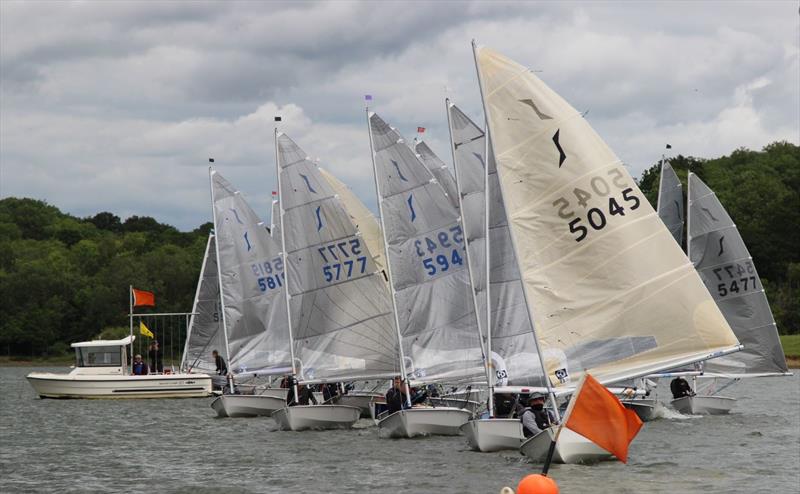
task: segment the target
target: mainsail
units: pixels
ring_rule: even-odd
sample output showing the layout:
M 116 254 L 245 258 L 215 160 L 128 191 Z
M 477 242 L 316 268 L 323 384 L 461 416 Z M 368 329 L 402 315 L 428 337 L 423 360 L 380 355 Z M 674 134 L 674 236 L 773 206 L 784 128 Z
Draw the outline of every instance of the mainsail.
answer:
M 289 338 L 283 289 L 283 266 L 278 245 L 270 236 L 263 224 L 238 191 L 216 171 L 211 170 L 212 194 L 224 325 L 227 342 L 228 369 L 236 373 L 246 372 L 268 374 L 286 373 L 291 364 L 289 349 Z
M 697 175 L 690 173 L 688 185 L 688 254 L 709 291 L 744 348 L 741 352 L 707 361 L 704 365 L 705 374 L 730 375 L 734 377 L 742 377 L 746 375 L 777 375 L 789 373 L 775 322 L 755 266 L 736 226 L 714 193 Z
M 738 341 L 694 269 L 620 161 L 575 109 L 537 78 L 530 70 L 487 48 L 476 48 L 476 59 L 483 100 L 514 247 L 522 278 L 528 307 L 544 357 L 548 378 L 558 387 L 574 387 L 586 370 L 603 383 L 628 379 L 735 351 L 739 348 Z
M 406 359 L 406 371 L 411 378 L 425 382 L 474 380 L 485 379 L 481 348 L 468 271 L 466 267 L 462 228 L 458 212 L 430 171 L 407 145 L 398 132 L 373 113 L 369 113 L 368 121 L 385 236 L 403 351 Z
M 518 266 L 511 241 L 507 218 L 494 160 L 490 151 L 488 161 L 484 159 L 486 141 L 484 133 L 474 122 L 455 105 L 448 103 L 448 108 L 458 187 L 462 196 L 462 217 L 469 250 L 469 261 L 472 266 L 473 283 L 479 308 L 479 315 L 484 334 L 486 322 L 485 199 L 484 183 L 485 161 L 489 163 L 489 237 L 491 317 L 491 348 L 497 380 L 501 385 L 544 387 L 545 383 L 529 316 L 525 302 Z
M 372 213 L 358 198 L 347 185 L 342 182 L 331 173 L 320 167 L 319 172 L 333 190 L 349 215 L 352 222 L 360 233 L 373 259 L 378 270 L 382 271 L 385 269 L 383 236 L 378 221 Z
M 393 327 L 390 299 L 383 276 L 377 269 L 369 249 L 329 184 L 323 178 L 317 167 L 289 137 L 282 133 L 276 133 L 276 140 L 280 178 L 280 194 L 286 255 L 288 267 L 287 284 L 290 296 L 291 317 L 295 359 L 300 367 L 296 369 L 300 382 L 367 379 L 379 377 L 390 377 L 398 373 L 396 335 Z
M 281 236 L 280 229 L 279 206 L 279 201 L 274 199 L 273 198 L 271 206 L 271 215 L 270 234 L 275 241 L 275 242 L 280 243 Z
M 423 163 L 430 171 L 446 193 L 452 205 L 457 208 L 459 207 L 456 184 L 453 176 L 446 164 L 437 156 L 424 141 L 414 138 L 414 151 Z
M 214 234 L 210 234 L 208 239 L 197 287 L 180 369 L 186 372 L 196 371 L 205 372 L 212 372 L 216 370 L 216 365 L 210 354 L 215 350 L 222 352 L 224 348 L 224 341 L 220 313 L 221 313 L 215 239 Z
M 684 205 L 682 185 L 674 170 L 666 160 L 662 160 L 657 207 L 657 211 L 659 216 L 675 239 L 679 245 L 682 245 L 684 221 Z

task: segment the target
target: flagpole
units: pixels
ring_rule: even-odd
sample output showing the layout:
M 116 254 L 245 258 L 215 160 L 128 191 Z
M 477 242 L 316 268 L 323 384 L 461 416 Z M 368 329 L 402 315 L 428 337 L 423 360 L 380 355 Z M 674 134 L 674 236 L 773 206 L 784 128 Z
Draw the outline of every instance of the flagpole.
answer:
M 133 339 L 133 290 L 132 285 L 129 285 L 129 308 L 130 330 L 129 334 L 130 338 L 130 359 L 131 365 L 130 369 L 129 374 L 133 373 L 132 367 L 133 363 L 133 354 L 134 350 Z M 127 370 L 127 364 L 126 367 Z
M 283 262 L 284 284 L 283 288 L 286 304 L 288 327 L 289 325 L 289 340 L 294 396 L 294 404 L 300 405 L 300 399 L 298 394 L 297 373 L 294 350 L 293 327 L 291 313 L 290 296 L 288 283 L 290 278 L 287 274 L 288 270 L 288 259 L 286 246 L 284 220 L 283 193 L 281 185 L 281 174 L 278 145 L 278 129 L 276 124 L 274 130 L 275 161 L 278 192 L 278 197 L 281 240 L 281 253 Z M 280 117 L 275 117 L 275 122 L 280 121 Z
M 209 179 L 211 197 L 212 213 L 212 218 L 215 235 L 215 250 L 220 299 L 220 305 L 222 317 L 224 342 L 227 361 L 228 375 L 227 377 L 230 393 L 234 393 L 234 386 L 231 366 L 232 368 L 227 330 L 227 324 L 224 299 L 224 294 L 222 284 L 221 265 L 219 251 L 219 244 L 216 240 L 216 233 L 218 232 L 217 225 L 213 179 L 214 171 L 211 165 L 209 167 Z M 214 158 L 209 158 L 209 163 L 214 163 Z
M 390 290 L 395 327 L 397 335 L 400 360 L 403 379 L 405 384 L 407 404 L 409 408 L 412 406 L 411 402 L 410 389 L 400 328 L 396 299 L 396 295 L 392 277 L 391 263 L 388 248 L 389 244 L 386 235 L 386 229 L 382 201 L 382 196 L 378 178 L 370 116 L 369 108 L 366 104 L 366 113 L 370 147 L 370 154 L 372 162 L 374 179 L 382 233 L 384 244 L 385 268 Z
M 525 281 L 521 280 L 522 289 L 528 316 L 537 350 L 538 355 L 542 369 L 544 379 L 557 421 L 561 422 L 555 391 L 548 375 L 542 351 L 536 333 L 536 329 L 530 309 L 530 299 Z M 477 76 L 483 109 L 484 109 L 486 129 L 486 141 L 488 147 L 491 137 L 490 128 L 487 108 L 484 93 L 483 83 L 477 57 L 477 43 L 473 38 L 472 45 L 473 55 Z M 519 252 L 513 232 L 510 232 L 511 243 L 516 257 L 517 265 L 521 275 L 523 270 L 520 264 Z M 505 196 L 503 189 L 502 180 L 498 180 L 500 187 L 501 195 Z M 488 170 L 488 155 L 486 166 Z
M 483 357 L 488 389 L 489 389 L 488 411 L 490 419 L 494 416 L 493 407 L 493 381 L 491 375 L 491 357 L 484 347 L 483 334 L 481 330 L 482 323 L 478 305 L 473 272 L 472 263 L 470 258 L 469 239 L 466 229 L 466 223 L 464 219 L 463 195 L 461 187 L 460 170 L 456 156 L 456 144 L 454 139 L 452 122 L 451 105 L 450 99 L 446 97 L 445 101 L 452 156 L 455 172 L 455 178 L 459 207 L 464 233 L 465 254 L 470 282 L 472 299 L 478 328 L 479 341 Z M 488 234 L 484 242 L 488 248 Z M 490 306 L 487 302 L 487 311 L 490 311 Z

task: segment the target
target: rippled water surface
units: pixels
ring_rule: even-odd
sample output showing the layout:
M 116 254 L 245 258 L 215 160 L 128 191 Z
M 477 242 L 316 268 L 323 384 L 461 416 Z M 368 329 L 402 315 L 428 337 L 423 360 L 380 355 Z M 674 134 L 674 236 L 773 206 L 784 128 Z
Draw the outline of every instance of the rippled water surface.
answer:
M 23 377 L 33 368 L 0 368 L 0 492 L 115 492 L 224 493 L 288 492 L 376 493 L 380 492 L 497 493 L 503 485 L 516 485 L 520 478 L 539 469 L 514 451 L 486 454 L 468 451 L 463 437 L 436 437 L 407 440 L 379 439 L 377 429 L 364 420 L 352 431 L 278 432 L 271 418 L 217 419 L 209 406 L 211 399 L 155 400 L 40 400 Z M 556 466 L 550 471 L 564 492 L 639 492 L 800 493 L 800 377 L 787 378 L 755 379 L 728 388 L 727 393 L 740 399 L 731 416 L 686 417 L 665 410 L 663 418 L 646 424 L 631 448 L 629 465 L 611 461 L 591 466 Z

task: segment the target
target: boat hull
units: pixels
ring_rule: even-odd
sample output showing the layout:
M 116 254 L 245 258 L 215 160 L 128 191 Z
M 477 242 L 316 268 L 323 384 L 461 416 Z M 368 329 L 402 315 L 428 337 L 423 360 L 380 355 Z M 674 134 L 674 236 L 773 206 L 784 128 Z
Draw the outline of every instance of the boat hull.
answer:
M 340 405 L 299 405 L 290 407 L 284 407 L 272 413 L 272 417 L 276 422 L 280 430 L 293 431 L 339 429 L 351 428 L 359 418 L 362 411 L 356 407 Z
M 130 375 L 93 375 L 38 373 L 32 373 L 25 377 L 40 397 L 45 398 L 104 399 L 179 398 L 195 398 L 211 396 L 212 391 L 211 376 L 200 374 L 178 374 L 138 376 Z
M 467 410 L 474 414 L 482 404 L 477 401 L 448 397 L 429 397 L 428 399 L 431 404 L 436 407 L 443 407 L 458 408 Z
M 518 450 L 524 438 L 522 429 L 522 425 L 519 419 L 477 419 L 468 422 L 460 427 L 461 432 L 465 435 L 470 448 L 475 451 L 486 452 L 491 452 L 505 450 Z
M 686 396 L 671 400 L 671 406 L 682 414 L 701 415 L 721 415 L 729 413 L 735 404 L 736 400 L 735 398 L 720 396 L 704 396 L 697 395 L 693 396 Z
M 378 422 L 381 437 L 398 438 L 408 438 L 429 435 L 439 435 L 454 436 L 460 434 L 460 427 L 466 423 L 471 417 L 471 413 L 463 409 L 447 407 L 426 407 L 422 408 L 413 408 L 399 411 L 389 415 Z
M 634 411 L 641 420 L 645 422 L 653 420 L 655 416 L 656 400 L 652 399 L 636 399 L 638 400 L 622 401 L 622 404 L 627 408 Z
M 286 405 L 285 399 L 279 398 L 274 396 L 260 395 L 223 395 L 216 398 L 211 404 L 211 408 L 217 412 L 218 417 L 245 417 L 270 416 L 273 412 L 282 408 Z
M 383 395 L 379 393 L 359 392 L 351 392 L 347 394 L 339 396 L 335 401 L 336 404 L 356 407 L 361 410 L 361 418 L 370 418 L 372 414 L 371 409 L 374 402 L 379 400 L 383 400 Z
M 569 429 L 564 426 L 557 442 L 552 462 L 566 464 L 595 463 L 601 461 L 614 460 L 615 458 L 612 454 L 593 443 L 583 436 Z M 520 452 L 534 462 L 544 462 L 547 456 L 549 448 L 557 428 L 552 427 L 524 441 L 520 447 Z

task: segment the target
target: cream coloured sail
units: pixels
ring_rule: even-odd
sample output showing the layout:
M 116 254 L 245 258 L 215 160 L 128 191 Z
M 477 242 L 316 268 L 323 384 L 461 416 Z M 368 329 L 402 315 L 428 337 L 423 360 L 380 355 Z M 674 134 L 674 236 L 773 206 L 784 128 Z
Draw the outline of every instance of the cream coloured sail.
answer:
M 324 180 L 315 163 L 284 133 L 276 133 L 284 246 L 287 263 L 287 286 L 290 296 L 292 334 L 297 375 L 301 382 L 352 380 L 392 377 L 398 373 L 396 334 L 392 322 L 391 302 L 385 281 L 373 262 L 373 256 L 330 185 Z
M 406 364 L 405 370 L 411 378 L 424 382 L 445 382 L 486 380 L 468 270 L 464 258 L 463 230 L 457 208 L 453 206 L 442 187 L 398 132 L 371 111 L 368 118 L 372 143 L 376 179 L 386 241 L 400 333 Z
M 211 169 L 212 197 L 222 308 L 222 320 L 227 342 L 228 369 L 235 373 L 284 374 L 291 366 L 288 325 L 283 287 L 283 263 L 278 245 L 268 232 L 263 223 L 237 190 L 216 171 Z
M 605 383 L 643 375 L 738 350 L 738 341 L 692 266 L 622 164 L 579 113 L 526 68 L 488 48 L 475 49 L 483 99 L 500 182 L 528 305 L 544 357 L 548 377 L 559 387 L 573 387 L 586 370 Z
M 789 373 L 775 322 L 765 293 L 752 258 L 736 226 L 714 193 L 697 175 L 690 173 L 688 181 L 688 255 L 739 340 L 745 346 L 741 352 L 707 361 L 704 365 L 704 373 L 734 377 L 781 375 Z
M 657 211 L 659 216 L 662 220 L 679 245 L 682 245 L 684 221 L 684 205 L 682 185 L 671 165 L 665 160 L 662 160 L 657 207 Z
M 208 239 L 197 287 L 180 368 L 184 371 L 215 372 L 216 365 L 211 355 L 213 351 L 223 352 L 224 343 L 221 319 L 220 297 L 216 256 L 216 247 L 214 234 L 210 234 Z
M 351 190 L 348 186 L 328 171 L 320 167 L 319 172 L 337 195 L 349 215 L 351 220 L 360 233 L 379 271 L 385 270 L 383 236 L 378 221 L 372 213 Z

